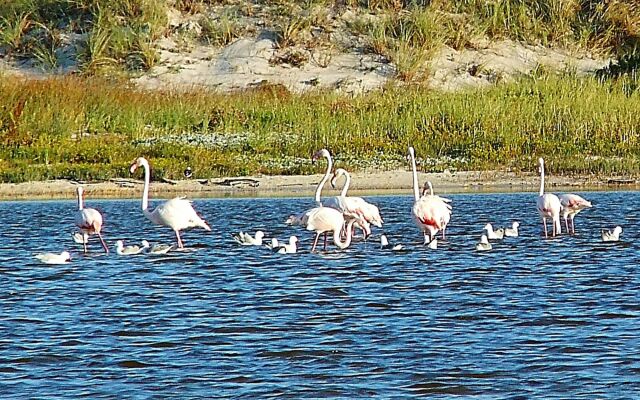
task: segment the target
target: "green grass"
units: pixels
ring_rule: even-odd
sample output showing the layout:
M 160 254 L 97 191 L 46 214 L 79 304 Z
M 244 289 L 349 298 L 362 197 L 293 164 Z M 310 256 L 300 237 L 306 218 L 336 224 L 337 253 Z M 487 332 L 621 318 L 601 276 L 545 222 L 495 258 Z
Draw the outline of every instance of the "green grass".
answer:
M 313 151 L 325 146 L 335 155 L 338 166 L 354 170 L 406 168 L 405 154 L 408 144 L 415 146 L 424 171 L 508 169 L 518 171 L 535 171 L 537 157 L 546 157 L 551 173 L 640 174 L 640 84 L 627 75 L 614 80 L 581 79 L 574 77 L 543 74 L 493 88 L 455 93 L 439 93 L 417 87 L 389 87 L 382 91 L 353 98 L 322 92 L 294 96 L 281 87 L 265 87 L 258 91 L 226 95 L 205 92 L 173 93 L 136 91 L 119 82 L 72 77 L 39 81 L 0 80 L 0 181 L 7 182 L 61 178 L 97 180 L 128 176 L 127 167 L 136 156 L 143 155 L 151 160 L 155 177 L 178 178 L 188 164 L 201 177 L 256 174 L 293 174 L 319 172 L 309 159 Z

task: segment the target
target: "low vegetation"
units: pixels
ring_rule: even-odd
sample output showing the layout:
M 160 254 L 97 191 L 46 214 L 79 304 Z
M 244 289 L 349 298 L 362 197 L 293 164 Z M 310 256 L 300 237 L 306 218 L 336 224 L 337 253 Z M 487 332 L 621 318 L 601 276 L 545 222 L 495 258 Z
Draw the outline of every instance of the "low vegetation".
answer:
M 551 173 L 640 174 L 640 81 L 628 73 L 612 79 L 580 78 L 569 75 L 559 76 L 540 72 L 516 82 L 485 89 L 452 94 L 435 92 L 416 86 L 389 87 L 384 90 L 353 98 L 326 92 L 292 95 L 279 86 L 265 86 L 254 91 L 234 94 L 218 94 L 207 92 L 176 93 L 138 91 L 121 83 L 94 78 L 72 77 L 35 81 L 0 78 L 0 182 L 15 182 L 61 178 L 96 180 L 129 176 L 127 167 L 136 156 L 145 155 L 152 161 L 154 177 L 178 178 L 186 166 L 191 166 L 198 177 L 258 174 L 295 174 L 319 171 L 308 159 L 314 150 L 325 146 L 335 154 L 337 165 L 354 170 L 404 168 L 407 145 L 415 145 L 423 171 L 470 169 L 507 169 L 515 171 L 534 171 L 539 155 L 547 158 Z

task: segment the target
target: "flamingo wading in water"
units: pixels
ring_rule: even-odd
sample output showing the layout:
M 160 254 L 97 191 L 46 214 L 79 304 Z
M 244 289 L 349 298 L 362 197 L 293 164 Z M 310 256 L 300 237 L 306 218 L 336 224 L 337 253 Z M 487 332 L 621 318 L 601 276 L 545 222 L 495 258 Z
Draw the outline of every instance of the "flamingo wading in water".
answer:
M 350 174 L 344 168 L 337 168 L 331 180 L 332 187 L 335 187 L 337 179 L 343 176 L 345 177 L 345 182 L 341 192 L 340 196 L 336 197 L 341 206 L 341 210 L 347 217 L 355 216 L 359 216 L 370 224 L 381 228 L 384 222 L 379 212 L 379 208 L 360 197 L 351 196 L 347 196 L 347 192 L 349 188 L 351 180 Z
M 130 168 L 130 172 L 133 174 L 139 166 L 144 168 L 144 185 L 142 201 L 142 210 L 145 216 L 153 223 L 169 227 L 175 232 L 178 248 L 184 248 L 180 235 L 180 231 L 184 229 L 199 227 L 209 231 L 211 230 L 207 224 L 196 212 L 192 206 L 191 202 L 183 197 L 178 197 L 166 201 L 159 205 L 152 211 L 149 210 L 148 203 L 148 196 L 150 177 L 150 167 L 148 161 L 143 157 L 138 157 L 133 163 Z
M 561 205 L 560 199 L 554 194 L 544 192 L 544 176 L 545 178 L 544 162 L 543 158 L 539 158 L 540 187 L 539 194 L 537 201 L 537 208 L 542 218 L 544 229 L 545 237 L 548 237 L 548 233 L 546 219 L 550 218 L 552 222 L 552 236 L 555 236 L 561 233 L 560 217 Z
M 574 217 L 581 211 L 586 208 L 591 208 L 592 206 L 591 202 L 590 202 L 578 195 L 574 194 L 562 194 L 557 197 L 559 197 L 562 209 L 561 211 L 564 219 L 567 233 L 575 234 L 575 230 Z M 570 227 L 568 221 L 571 221 Z
M 413 178 L 414 202 L 412 209 L 412 216 L 416 225 L 423 233 L 425 240 L 425 244 L 429 243 L 432 241 L 439 230 L 444 228 L 450 219 L 451 211 L 451 206 L 439 196 L 429 195 L 420 196 L 418 182 L 414 148 L 409 146 L 409 156 L 412 168 Z
M 93 208 L 85 208 L 83 199 L 84 197 L 84 189 L 79 185 L 77 189 L 78 209 L 75 215 L 75 224 L 80 230 L 83 239 L 82 243 L 84 248 L 84 252 L 87 253 L 87 246 L 88 236 L 95 234 L 99 237 L 101 243 L 106 253 L 110 252 L 101 234 L 103 223 L 103 218 L 100 212 Z
M 422 196 L 429 195 L 437 198 L 446 203 L 452 203 L 450 199 L 434 195 L 433 187 L 431 181 L 426 181 L 423 188 Z M 445 235 L 446 227 L 450 220 L 450 213 L 443 215 L 444 221 L 443 219 L 442 235 L 442 239 L 445 240 Z M 430 243 L 430 248 L 437 249 L 437 242 L 433 244 L 434 248 Z M 450 211 L 451 207 L 447 204 Z

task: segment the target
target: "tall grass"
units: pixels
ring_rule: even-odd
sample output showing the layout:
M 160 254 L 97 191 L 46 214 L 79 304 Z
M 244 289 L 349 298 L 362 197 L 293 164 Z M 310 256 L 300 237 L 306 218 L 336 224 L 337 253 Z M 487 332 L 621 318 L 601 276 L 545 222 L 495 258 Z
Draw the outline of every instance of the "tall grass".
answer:
M 185 94 L 137 91 L 121 84 L 77 77 L 37 81 L 0 80 L 0 180 L 13 182 L 54 178 L 97 179 L 127 176 L 126 165 L 141 153 L 152 159 L 155 177 L 177 177 L 188 164 L 202 177 L 264 173 L 308 173 L 314 170 L 308 159 L 314 150 L 327 146 L 335 155 L 339 165 L 352 169 L 405 167 L 404 156 L 408 144 L 416 146 L 423 170 L 489 169 L 534 170 L 536 157 L 545 156 L 553 173 L 640 174 L 640 86 L 634 78 L 626 77 L 611 81 L 544 75 L 489 89 L 450 94 L 439 93 L 416 87 L 388 88 L 383 91 L 353 98 L 322 92 L 297 96 L 275 88 L 229 95 L 198 92 Z

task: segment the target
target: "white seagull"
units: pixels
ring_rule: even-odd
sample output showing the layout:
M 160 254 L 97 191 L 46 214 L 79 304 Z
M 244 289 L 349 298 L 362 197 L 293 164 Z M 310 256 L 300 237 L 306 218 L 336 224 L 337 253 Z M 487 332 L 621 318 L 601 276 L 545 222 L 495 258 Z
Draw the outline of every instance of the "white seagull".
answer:
M 133 255 L 141 253 L 149 247 L 149 243 L 145 240 L 142 241 L 142 246 L 135 245 L 125 246 L 123 240 L 118 240 L 116 243 L 116 253 L 119 255 Z
M 71 259 L 70 253 L 64 250 L 61 254 L 53 253 L 42 253 L 34 255 L 34 257 L 43 263 L 48 264 L 63 264 L 68 263 Z
M 481 237 L 480 241 L 476 246 L 476 250 L 481 251 L 491 250 L 493 246 L 489 243 L 487 235 L 483 234 Z
M 486 234 L 488 239 L 496 240 L 497 239 L 503 239 L 505 232 L 504 228 L 501 228 L 494 230 L 492 224 L 488 223 L 484 226 L 484 230 L 486 230 L 487 234 Z
M 240 231 L 241 232 L 232 234 L 233 239 L 238 243 L 245 246 L 260 246 L 263 244 L 264 232 L 260 230 L 255 232 L 255 236 L 251 236 L 251 234 Z
M 603 242 L 608 242 L 619 241 L 620 237 L 621 234 L 623 230 L 621 226 L 617 226 L 612 230 L 607 230 L 603 229 L 601 233 L 602 237 Z
M 518 237 L 519 235 L 519 229 L 520 223 L 516 221 L 514 221 L 511 228 L 506 228 L 504 231 L 504 235 L 508 237 Z
M 403 250 L 404 246 L 400 244 L 392 245 L 390 244 L 386 235 L 382 234 L 380 237 L 381 249 L 383 250 L 387 250 L 398 251 Z

